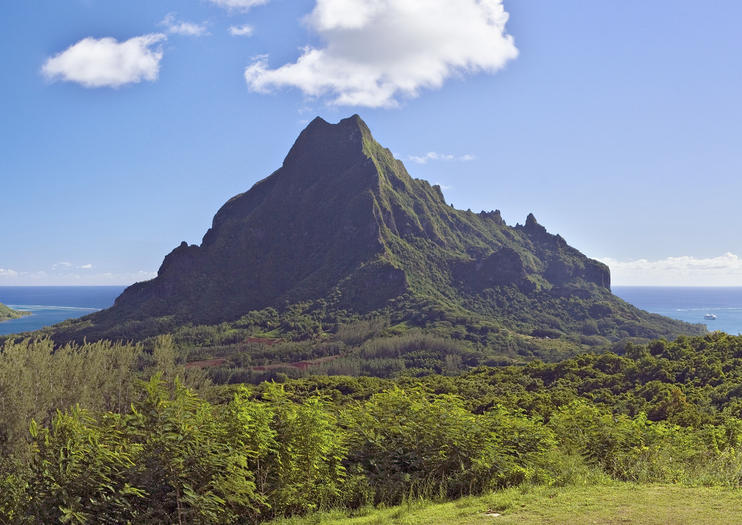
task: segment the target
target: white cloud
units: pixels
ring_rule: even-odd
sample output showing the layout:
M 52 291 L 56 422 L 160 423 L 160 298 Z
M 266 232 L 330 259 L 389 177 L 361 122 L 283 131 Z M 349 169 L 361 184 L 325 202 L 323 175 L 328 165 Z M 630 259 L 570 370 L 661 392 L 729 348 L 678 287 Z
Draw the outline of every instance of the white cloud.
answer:
M 269 2 L 269 0 L 209 0 L 214 4 L 227 9 L 234 10 L 247 11 L 256 6 L 263 5 Z
M 137 83 L 143 80 L 154 81 L 158 78 L 162 49 L 157 44 L 167 38 L 162 32 L 135 37 L 122 42 L 109 37 L 98 39 L 90 37 L 81 40 L 64 51 L 48 59 L 42 67 L 42 72 L 48 79 L 75 82 L 89 88 L 102 87 L 119 87 L 126 84 Z
M 160 25 L 166 27 L 167 31 L 172 34 L 176 34 L 186 36 L 202 36 L 207 34 L 207 28 L 205 23 L 199 24 L 177 20 L 174 13 L 168 13 L 160 23 Z
M 65 285 L 127 285 L 151 279 L 156 276 L 156 272 L 143 270 L 119 273 L 107 272 L 93 273 L 89 271 L 78 273 L 76 269 L 90 270 L 94 267 L 88 264 L 76 268 L 68 267 L 56 268 L 50 272 L 42 271 L 18 271 L 0 268 L 0 285 L 23 285 L 27 286 L 42 285 L 50 286 Z
M 232 36 L 250 36 L 253 34 L 254 28 L 248 24 L 237 26 L 230 26 L 228 30 Z
M 60 270 L 66 270 L 74 268 L 79 269 L 92 269 L 94 265 L 90 264 L 85 264 L 77 266 L 67 261 L 63 261 L 55 263 L 51 267 L 51 271 L 56 272 Z
M 439 89 L 447 78 L 457 74 L 498 71 L 519 54 L 512 37 L 504 32 L 508 16 L 500 0 L 317 0 L 315 7 L 306 19 L 308 26 L 315 31 L 325 43 L 324 47 L 305 47 L 297 62 L 270 69 L 266 58 L 256 59 L 244 72 L 250 90 L 266 93 L 281 87 L 296 87 L 311 97 L 328 96 L 332 104 L 353 106 L 386 107 L 397 105 L 400 97 L 416 97 L 421 89 Z
M 602 258 L 598 260 L 610 266 L 613 284 L 618 285 L 653 286 L 737 286 L 742 285 L 742 259 L 733 253 L 727 253 L 718 257 L 706 258 L 700 258 L 689 256 L 669 257 L 657 260 L 638 259 L 634 260 L 622 261 L 611 258 Z
M 434 152 L 430 152 L 419 156 L 412 155 L 408 156 L 409 160 L 418 164 L 426 164 L 430 161 L 455 161 L 466 162 L 474 160 L 475 156 L 468 154 L 457 156 L 451 154 L 447 154 Z
M 14 278 L 18 276 L 18 272 L 14 270 L 10 269 L 8 269 L 0 268 L 0 279 L 5 278 Z

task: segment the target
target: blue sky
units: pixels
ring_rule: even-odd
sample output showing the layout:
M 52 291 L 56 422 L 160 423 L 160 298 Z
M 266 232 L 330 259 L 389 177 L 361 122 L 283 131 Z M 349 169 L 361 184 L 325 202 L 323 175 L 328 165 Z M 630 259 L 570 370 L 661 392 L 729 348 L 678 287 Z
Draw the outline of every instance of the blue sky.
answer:
M 317 114 L 332 122 L 359 112 L 379 140 L 405 162 L 411 175 L 443 185 L 447 200 L 462 209 L 500 209 L 508 224 L 523 223 L 528 212 L 586 254 L 610 263 L 615 284 L 742 285 L 742 214 L 738 205 L 742 191 L 742 46 L 738 28 L 742 3 L 730 0 L 701 3 L 695 1 L 457 0 L 220 0 L 168 1 L 39 0 L 6 3 L 0 25 L 1 201 L 0 284 L 127 284 L 153 276 L 164 255 L 183 240 L 197 244 L 222 203 L 277 169 L 300 130 Z

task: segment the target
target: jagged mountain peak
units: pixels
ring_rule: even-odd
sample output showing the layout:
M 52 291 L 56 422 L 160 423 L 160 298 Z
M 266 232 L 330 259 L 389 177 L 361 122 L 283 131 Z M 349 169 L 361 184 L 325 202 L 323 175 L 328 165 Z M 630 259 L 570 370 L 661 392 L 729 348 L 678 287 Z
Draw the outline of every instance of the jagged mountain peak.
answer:
M 111 309 L 89 316 L 76 336 L 107 335 L 135 320 L 168 319 L 170 324 L 232 322 L 249 312 L 270 307 L 283 309 L 319 300 L 328 311 L 367 313 L 395 307 L 400 301 L 444 305 L 473 315 L 498 318 L 513 330 L 520 325 L 512 311 L 536 312 L 573 294 L 588 302 L 620 301 L 610 294 L 610 272 L 605 264 L 589 259 L 566 243 L 560 236 L 550 234 L 530 213 L 524 226 L 509 227 L 497 211 L 477 214 L 447 206 L 440 188 L 410 176 L 403 164 L 374 139 L 368 127 L 357 114 L 332 124 L 317 116 L 299 135 L 280 168 L 247 191 L 228 200 L 218 211 L 200 246 L 183 243 L 166 256 L 156 278 L 127 288 Z M 572 313 L 561 304 L 546 318 L 565 317 L 565 327 L 583 321 L 589 304 Z
M 312 120 L 300 134 L 284 160 L 283 167 L 288 168 L 299 166 L 304 162 L 310 161 L 328 170 L 341 170 L 356 161 L 361 160 L 365 156 L 364 148 L 366 144 L 374 140 L 368 127 L 359 115 L 353 115 L 334 124 L 329 123 L 319 116 Z
M 153 316 L 171 312 L 186 319 L 206 321 L 237 317 L 247 310 L 334 295 L 343 307 L 363 311 L 380 307 L 393 297 L 412 292 L 443 300 L 454 300 L 461 291 L 458 282 L 471 294 L 485 286 L 510 284 L 525 289 L 551 287 L 578 278 L 606 287 L 608 269 L 572 250 L 569 263 L 558 265 L 559 273 L 549 269 L 555 266 L 551 252 L 558 244 L 530 214 L 525 227 L 509 228 L 497 213 L 475 214 L 447 207 L 441 192 L 426 181 L 411 178 L 402 163 L 375 141 L 368 127 L 357 114 L 332 124 L 317 116 L 299 135 L 280 169 L 245 192 L 232 198 L 218 211 L 200 246 L 182 244 L 166 256 L 155 280 L 130 287 L 117 301 L 117 306 Z M 199 306 L 205 296 L 219 307 L 204 309 Z M 553 283 L 545 276 L 557 276 Z M 532 235 L 539 233 L 539 243 Z

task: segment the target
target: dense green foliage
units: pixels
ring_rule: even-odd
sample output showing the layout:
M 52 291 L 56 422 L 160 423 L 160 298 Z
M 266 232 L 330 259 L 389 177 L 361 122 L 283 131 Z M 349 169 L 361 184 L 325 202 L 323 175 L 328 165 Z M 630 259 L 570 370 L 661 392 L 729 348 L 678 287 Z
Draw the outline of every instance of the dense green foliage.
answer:
M 199 247 L 183 244 L 166 257 L 156 279 L 129 287 L 111 309 L 40 331 L 50 338 L 5 339 L 0 354 L 0 523 L 253 523 L 325 509 L 388 505 L 419 498 L 455 498 L 530 482 L 551 485 L 606 479 L 741 485 L 742 474 L 742 338 L 721 334 L 652 341 L 655 337 L 705 333 L 705 329 L 638 310 L 611 294 L 609 270 L 549 233 L 530 214 L 523 226 L 508 227 L 497 212 L 475 214 L 446 205 L 439 188 L 410 177 L 402 164 L 376 142 L 357 115 L 333 126 L 317 118 L 301 135 L 278 171 L 223 205 Z
M 274 378 L 278 373 L 294 378 L 311 374 L 368 375 L 380 377 L 396 377 L 404 375 L 450 374 L 482 365 L 491 366 L 526 362 L 535 359 L 554 362 L 585 352 L 620 350 L 627 341 L 646 342 L 652 330 L 662 331 L 664 318 L 647 314 L 642 326 L 648 331 L 638 330 L 634 320 L 622 325 L 621 316 L 600 319 L 606 312 L 589 307 L 589 302 L 573 297 L 557 308 L 582 309 L 588 317 L 575 328 L 589 333 L 577 333 L 551 316 L 550 328 L 528 328 L 539 326 L 539 319 L 522 313 L 521 325 L 528 334 L 503 328 L 493 319 L 438 305 L 433 302 L 398 299 L 378 314 L 362 316 L 345 310 L 332 310 L 325 301 L 314 301 L 293 305 L 284 312 L 271 308 L 250 312 L 236 321 L 210 325 L 177 325 L 173 319 L 134 323 L 116 335 L 123 339 L 131 339 L 131 333 L 145 329 L 147 323 L 172 332 L 176 344 L 187 362 L 218 358 L 224 360 L 220 367 L 208 370 L 212 380 L 218 383 L 257 382 Z M 616 337 L 609 338 L 593 333 L 594 326 L 610 327 Z M 146 348 L 151 348 L 157 337 L 153 336 L 142 341 Z M 319 360 L 304 368 L 293 366 L 297 362 Z M 58 326 L 40 332 L 53 334 Z M 696 329 L 687 324 L 689 333 Z
M 91 410 L 120 412 L 128 407 L 134 396 L 136 376 L 144 358 L 140 347 L 136 346 L 101 342 L 79 346 L 67 346 L 55 350 L 52 342 L 47 339 L 19 342 L 8 341 L 0 350 L 0 457 L 18 454 L 27 435 L 29 422 L 33 419 L 43 426 L 49 424 L 57 410 L 63 410 L 78 404 Z
M 55 352 L 49 340 L 6 343 L 0 358 L 0 429 L 3 437 L 0 467 L 0 520 L 10 523 L 248 523 L 335 507 L 354 508 L 420 498 L 451 498 L 529 482 L 556 485 L 607 479 L 737 486 L 742 485 L 742 338 L 716 333 L 707 336 L 629 346 L 624 354 L 583 355 L 560 363 L 478 369 L 459 376 L 433 375 L 392 379 L 325 376 L 251 386 L 209 386 L 197 372 L 188 372 L 177 363 L 171 338 L 160 338 L 151 354 L 139 346 L 103 344 L 66 347 Z M 50 386 L 43 389 L 27 388 L 38 380 Z
M 0 322 L 19 318 L 26 315 L 30 315 L 30 312 L 21 311 L 17 311 L 12 309 L 1 303 L 0 304 Z
M 303 512 L 337 501 L 343 477 L 341 435 L 335 435 L 332 416 L 315 400 L 300 404 L 282 403 L 280 390 L 276 390 L 269 403 L 250 401 L 238 396 L 226 407 L 218 407 L 202 401 L 186 388 L 176 382 L 172 391 L 156 375 L 144 387 L 144 396 L 122 415 L 107 413 L 96 419 L 78 407 L 56 414 L 49 428 L 38 429 L 32 422 L 32 461 L 29 468 L 27 493 L 20 498 L 18 520 L 24 514 L 44 523 L 64 522 L 97 523 L 220 523 L 247 522 L 276 514 Z
M 439 336 L 473 342 L 488 358 L 563 357 L 629 338 L 651 338 L 704 333 L 704 328 L 640 311 L 611 294 L 609 268 L 570 247 L 562 237 L 550 234 L 530 214 L 523 225 L 508 226 L 497 211 L 476 214 L 447 205 L 439 188 L 409 175 L 403 164 L 374 140 L 368 128 L 357 115 L 333 125 L 316 118 L 301 134 L 279 169 L 245 193 L 233 197 L 218 211 L 200 246 L 183 244 L 166 256 L 155 279 L 129 287 L 110 309 L 47 330 L 59 342 L 103 339 L 140 341 L 160 334 L 183 331 L 199 346 L 209 345 L 215 331 L 221 340 L 237 341 L 262 330 L 289 341 L 321 339 L 322 334 L 337 334 L 348 322 L 384 318 L 391 327 L 416 327 Z M 276 314 L 268 331 L 260 323 Z
M 742 417 L 742 337 L 715 332 L 703 337 L 681 337 L 673 341 L 659 340 L 641 345 L 628 344 L 619 355 L 612 353 L 582 355 L 556 363 L 531 362 L 525 365 L 493 368 L 484 367 L 456 376 L 432 375 L 418 378 L 403 376 L 393 381 L 380 379 L 315 376 L 288 382 L 286 389 L 300 398 L 308 392 L 319 392 L 341 402 L 366 398 L 395 384 L 405 388 L 413 385 L 433 394 L 455 394 L 466 400 L 467 408 L 477 413 L 499 404 L 512 409 L 521 409 L 530 415 L 549 418 L 556 409 L 577 400 L 584 400 L 607 411 L 632 417 L 645 413 L 650 421 L 666 420 L 686 427 L 718 423 L 727 417 Z

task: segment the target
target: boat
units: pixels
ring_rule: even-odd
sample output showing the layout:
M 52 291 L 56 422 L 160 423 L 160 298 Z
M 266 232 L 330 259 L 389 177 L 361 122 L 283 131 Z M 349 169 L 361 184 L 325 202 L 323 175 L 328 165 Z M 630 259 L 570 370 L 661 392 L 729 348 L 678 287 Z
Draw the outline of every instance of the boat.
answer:
M 716 320 L 717 318 L 718 317 L 714 314 L 708 313 L 704 315 L 704 319 L 709 320 Z

